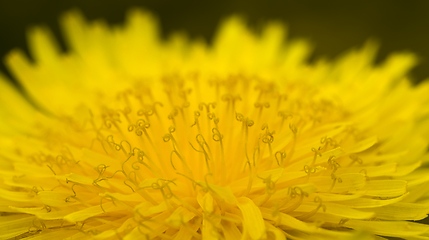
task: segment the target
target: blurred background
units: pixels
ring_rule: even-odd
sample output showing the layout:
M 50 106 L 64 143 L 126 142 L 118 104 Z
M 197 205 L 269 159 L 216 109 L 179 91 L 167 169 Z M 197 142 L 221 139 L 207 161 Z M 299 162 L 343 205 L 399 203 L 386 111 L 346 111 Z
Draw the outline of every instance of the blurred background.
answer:
M 377 61 L 383 60 L 388 53 L 399 51 L 412 51 L 420 57 L 420 65 L 411 72 L 412 78 L 416 83 L 429 76 L 429 48 L 427 44 L 429 40 L 429 1 L 357 0 L 330 0 L 326 1 L 310 0 L 275 0 L 267 1 L 245 0 L 218 1 L 164 0 L 61 0 L 0 0 L 0 57 L 4 57 L 12 48 L 20 48 L 27 51 L 25 34 L 27 29 L 33 25 L 46 25 L 51 28 L 65 51 L 64 41 L 62 40 L 58 20 L 62 13 L 73 8 L 79 8 L 89 20 L 103 18 L 113 25 L 123 22 L 126 10 L 135 6 L 145 8 L 158 16 L 164 37 L 173 31 L 184 30 L 192 37 L 204 37 L 209 43 L 220 20 L 232 14 L 237 13 L 245 17 L 251 25 L 257 26 L 269 20 L 276 20 L 286 23 L 289 29 L 289 37 L 308 39 L 314 45 L 315 49 L 311 59 L 316 59 L 321 56 L 332 58 L 353 47 L 360 47 L 368 39 L 376 39 L 381 45 Z M 7 73 L 2 61 L 0 65 L 0 71 Z
M 324 1 L 314 0 L 267 0 L 263 1 L 251 0 L 220 0 L 214 1 L 180 0 L 64 0 L 0 0 L 0 54 L 1 60 L 12 48 L 20 48 L 27 52 L 26 39 L 26 30 L 30 27 L 36 25 L 47 25 L 53 32 L 65 52 L 66 50 L 59 26 L 58 20 L 62 13 L 75 7 L 82 11 L 88 20 L 103 18 L 113 25 L 123 22 L 126 11 L 132 7 L 142 7 L 152 12 L 158 17 L 164 38 L 174 31 L 186 31 L 192 38 L 203 37 L 208 43 L 212 39 L 218 24 L 222 19 L 233 14 L 239 14 L 247 19 L 250 25 L 258 26 L 270 20 L 276 20 L 287 24 L 289 38 L 304 38 L 309 40 L 315 48 L 311 59 L 316 59 L 323 56 L 332 59 L 351 48 L 362 46 L 369 39 L 376 39 L 380 44 L 379 54 L 376 61 L 380 62 L 390 53 L 398 51 L 411 51 L 418 55 L 420 63 L 411 73 L 412 80 L 417 83 L 429 76 L 429 1 L 421 0 L 408 1 L 390 0 L 328 0 Z M 2 61 L 0 65 L 0 71 L 9 75 Z M 421 222 L 429 223 L 428 219 Z

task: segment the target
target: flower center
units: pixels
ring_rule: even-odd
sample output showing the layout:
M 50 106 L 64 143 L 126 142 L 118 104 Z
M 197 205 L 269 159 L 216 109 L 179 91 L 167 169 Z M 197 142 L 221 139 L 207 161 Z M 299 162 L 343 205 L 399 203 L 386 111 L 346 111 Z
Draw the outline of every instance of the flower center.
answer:
M 47 141 L 50 151 L 62 153 L 55 158 L 44 154 L 32 155 L 31 162 L 42 166 L 47 165 L 50 172 L 56 176 L 58 183 L 45 184 L 42 188 L 63 189 L 58 193 L 66 204 L 76 204 L 76 212 L 65 217 L 69 222 L 82 222 L 98 214 L 132 216 L 138 223 L 150 216 L 171 224 L 182 224 L 198 217 L 234 223 L 239 223 L 236 213 L 238 207 L 243 215 L 249 214 L 254 221 L 262 221 L 262 217 L 278 222 L 285 213 L 305 221 L 325 208 L 320 193 L 345 193 L 356 182 L 364 184 L 366 174 L 359 173 L 338 177 L 337 172 L 341 166 L 361 165 L 363 161 L 354 153 L 370 148 L 376 142 L 367 139 L 348 123 L 351 115 L 342 109 L 338 102 L 301 83 L 289 84 L 280 88 L 278 84 L 258 78 L 239 75 L 222 78 L 206 78 L 193 75 L 182 77 L 177 75 L 165 77 L 161 81 L 135 86 L 132 90 L 120 91 L 113 102 L 100 102 L 100 109 L 79 110 L 74 118 L 60 118 L 56 130 L 46 130 Z M 89 209 L 96 208 L 92 213 L 83 216 L 79 212 L 84 206 Z M 259 214 L 250 214 L 254 207 L 260 207 Z M 118 212 L 117 207 L 127 209 L 128 212 Z M 42 198 L 46 207 L 51 208 L 50 203 Z M 262 227 L 254 236 L 262 236 Z M 357 144 L 361 148 L 349 153 Z M 150 230 L 156 235 L 161 233 Z
M 346 131 L 338 121 L 344 122 L 346 114 L 337 104 L 298 84 L 286 86 L 284 93 L 273 83 L 254 78 L 239 76 L 231 76 L 225 79 L 204 79 L 170 76 L 163 79 L 162 84 L 148 87 L 141 86 L 118 94 L 118 108 L 103 107 L 100 116 L 104 124 L 100 127 L 94 116 L 90 121 L 98 143 L 92 145 L 92 150 L 108 156 L 120 164 L 116 168 L 106 163 L 94 167 L 101 173 L 96 182 L 101 180 L 110 181 L 114 178 L 123 178 L 126 185 L 133 191 L 149 188 L 160 191 L 164 197 L 174 194 L 172 188 L 180 188 L 180 196 L 195 196 L 197 186 L 206 187 L 210 184 L 222 187 L 235 184 L 238 195 L 246 195 L 253 191 L 255 176 L 265 183 L 268 192 L 275 190 L 275 180 L 269 175 L 260 178 L 260 173 L 279 168 L 291 171 L 304 171 L 309 177 L 317 171 L 319 163 L 317 159 L 322 153 L 338 147 L 340 141 L 345 143 L 346 137 L 337 140 L 333 136 Z M 312 156 L 312 161 L 302 165 L 301 160 Z M 342 133 L 345 137 L 349 133 Z

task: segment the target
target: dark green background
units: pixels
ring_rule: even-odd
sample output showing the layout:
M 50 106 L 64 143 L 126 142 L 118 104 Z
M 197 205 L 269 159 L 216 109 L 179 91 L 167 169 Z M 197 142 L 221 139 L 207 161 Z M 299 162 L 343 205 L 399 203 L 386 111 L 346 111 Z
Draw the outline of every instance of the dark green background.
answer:
M 334 57 L 352 47 L 361 46 L 367 39 L 372 38 L 378 40 L 381 44 L 378 60 L 382 60 L 389 52 L 409 50 L 416 53 L 420 58 L 420 65 L 413 70 L 411 74 L 415 81 L 419 81 L 429 76 L 429 1 L 390 1 L 386 0 L 364 1 L 353 0 L 349 1 L 325 1 L 307 0 L 297 1 L 283 0 L 263 1 L 245 0 L 223 1 L 184 1 L 148 0 L 144 1 L 128 0 L 30 0 L 0 0 L 0 56 L 4 56 L 13 47 L 26 48 L 25 30 L 32 25 L 44 24 L 50 27 L 58 37 L 61 36 L 57 18 L 64 12 L 72 8 L 79 8 L 85 14 L 88 19 L 105 18 L 111 23 L 119 23 L 123 21 L 126 10 L 133 6 L 138 6 L 146 8 L 158 16 L 164 36 L 175 30 L 185 30 L 193 37 L 201 36 L 208 40 L 212 37 L 218 23 L 221 19 L 234 13 L 238 13 L 246 17 L 250 24 L 257 25 L 270 20 L 279 20 L 288 24 L 290 36 L 307 38 L 316 46 L 312 59 L 322 56 Z M 0 70 L 5 71 L 4 65 Z

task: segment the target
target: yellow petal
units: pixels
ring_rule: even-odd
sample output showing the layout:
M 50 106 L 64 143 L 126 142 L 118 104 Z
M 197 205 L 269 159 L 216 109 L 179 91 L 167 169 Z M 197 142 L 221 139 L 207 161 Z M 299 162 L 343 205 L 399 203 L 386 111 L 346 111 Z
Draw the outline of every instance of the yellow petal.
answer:
M 347 152 L 350 153 L 356 153 L 361 152 L 371 147 L 378 142 L 378 138 L 375 136 L 362 140 L 359 142 L 355 144 L 349 149 L 347 149 Z
M 205 239 L 212 240 L 216 240 L 221 239 L 221 237 L 217 232 L 217 230 L 212 221 L 207 218 L 204 218 L 202 222 L 202 238 Z
M 102 214 L 106 212 L 109 212 L 113 210 L 111 209 L 118 209 L 114 204 L 109 202 L 110 203 L 104 203 L 102 209 L 100 205 L 92 206 L 94 207 L 89 207 L 79 211 L 76 211 L 64 217 L 64 220 L 68 221 L 71 223 L 77 223 L 75 222 L 86 220 L 87 218 Z
M 231 189 L 229 186 L 225 187 L 218 186 L 210 183 L 206 184 L 207 183 L 200 181 L 196 181 L 202 186 L 206 186 L 211 190 L 212 190 L 216 197 L 217 197 L 232 205 L 234 205 L 236 202 L 236 198 Z
M 253 201 L 248 198 L 244 197 L 242 197 L 238 199 L 237 205 L 240 209 L 242 213 L 243 217 L 243 225 L 244 229 L 248 232 L 249 236 L 253 239 L 261 239 L 266 237 L 266 229 L 265 225 L 260 209 L 255 205 Z
M 73 204 L 75 203 L 66 201 L 67 197 L 73 196 L 73 192 L 66 192 L 48 191 L 40 191 L 42 192 L 38 192 L 38 196 L 41 202 L 46 205 L 54 207 L 55 206 L 68 206 L 75 205 Z
M 354 220 L 350 220 L 344 223 L 344 227 L 350 227 L 356 229 L 360 229 L 372 232 L 372 233 L 379 234 L 385 236 L 399 237 L 403 237 L 407 238 L 408 236 L 412 237 L 413 236 L 417 236 L 429 231 L 429 226 L 422 224 L 415 223 L 411 222 L 401 221 L 370 221 Z
M 392 162 L 390 163 L 385 164 L 378 166 L 367 166 L 363 167 L 361 166 L 355 167 L 339 168 L 336 172 L 336 174 L 352 173 L 356 173 L 361 172 L 363 168 L 364 169 L 367 177 L 371 177 L 386 176 L 394 175 L 397 171 L 398 167 L 397 168 L 398 163 Z M 403 170 L 402 169 L 402 165 L 399 169 Z
M 209 214 L 213 212 L 214 208 L 214 204 L 212 195 L 210 193 L 206 193 L 203 197 L 200 192 L 197 197 L 197 200 L 200 206 L 203 210 L 205 213 Z
M 361 198 L 350 200 L 343 201 L 342 204 L 344 204 L 354 208 L 368 208 L 379 207 L 389 205 L 400 201 L 405 198 L 408 194 L 405 194 L 399 197 L 387 199 L 384 200 L 379 198 L 373 198 L 367 197 L 369 198 Z
M 2 221 L 0 221 L 0 239 L 9 239 L 24 233 L 28 232 L 30 227 L 35 219 L 35 217 L 24 214 L 16 214 L 18 215 L 2 216 Z
M 51 64 L 55 64 L 58 60 L 59 54 L 59 48 L 51 32 L 46 28 L 40 27 L 36 27 L 38 28 L 33 28 L 28 31 L 29 47 L 33 57 L 35 61 L 42 65 L 47 64 L 47 65 Z
M 319 208 L 319 213 L 332 214 L 330 215 L 338 216 L 343 218 L 362 219 L 369 219 L 374 216 L 374 213 L 366 211 L 361 211 L 351 208 L 346 205 L 331 203 L 323 203 L 326 208 L 324 210 L 320 209 Z M 296 212 L 303 212 L 304 214 L 312 211 L 318 207 L 318 206 L 319 205 L 315 204 L 305 203 L 307 204 L 301 204 L 296 210 Z
M 377 208 L 363 209 L 362 210 L 370 211 L 375 213 L 377 218 L 381 219 L 390 220 L 412 220 L 417 221 L 426 218 L 429 212 L 429 204 L 407 203 L 402 202 L 399 202 L 388 205 Z
M 269 233 L 271 233 L 274 237 L 275 238 L 270 238 L 272 237 L 268 236 L 268 239 L 279 240 L 286 240 L 286 237 L 283 231 L 283 230 L 280 229 L 267 222 L 266 223 L 267 229 Z
M 198 224 L 188 223 L 181 226 L 177 234 L 174 239 L 175 240 L 189 240 L 193 238 L 191 237 L 201 237 L 199 236 L 201 235 L 197 234 L 197 230 L 201 227 Z
M 332 188 L 334 180 L 329 176 L 322 176 L 310 177 L 310 181 L 315 183 L 317 187 L 318 191 L 323 192 L 342 193 L 350 191 L 354 191 L 362 189 L 365 186 L 366 180 L 364 175 L 360 173 L 352 173 L 348 174 L 344 174 L 336 176 L 341 179 L 341 182 L 337 180 Z
M 228 222 L 222 222 L 222 230 L 224 234 L 226 240 L 233 240 L 240 239 L 242 238 L 242 234 L 235 224 Z
M 76 234 L 76 232 L 75 231 L 71 231 L 67 229 L 68 230 L 62 230 L 52 231 L 48 232 L 48 231 L 37 234 L 32 236 L 31 239 L 33 240 L 37 240 L 56 239 L 70 239 L 67 237 L 70 237 Z
M 34 108 L 30 105 L 18 90 L 12 85 L 8 79 L 0 73 L 0 87 L 1 91 L 0 98 L 0 131 L 4 137 L 5 133 L 6 135 L 16 134 L 16 131 L 30 133 L 34 131 L 31 127 L 32 123 L 37 115 L 37 113 Z
M 263 217 L 265 219 L 273 221 L 278 223 L 279 226 L 283 226 L 305 232 L 314 232 L 317 228 L 305 222 L 299 220 L 287 214 L 281 213 L 283 212 L 277 212 L 278 216 L 273 216 L 273 213 L 271 209 L 261 207 L 260 209 Z
M 75 211 L 76 210 L 72 208 L 66 209 L 59 209 L 61 210 L 55 209 L 49 209 L 49 212 L 45 207 L 31 208 L 24 208 L 9 206 L 10 208 L 20 212 L 22 213 L 26 213 L 31 214 L 36 216 L 40 219 L 47 220 L 52 220 L 63 219 L 63 217 Z
M 0 188 L 0 198 L 4 198 L 3 199 L 12 201 L 17 202 L 31 202 L 34 204 L 38 204 L 41 202 L 36 198 L 35 198 L 34 194 L 33 194 L 26 192 L 18 192 L 10 191 Z
M 186 208 L 179 206 L 169 217 L 166 221 L 168 223 L 178 228 L 179 226 L 183 224 L 187 224 L 191 219 L 195 217 L 195 214 L 186 209 Z
M 379 197 L 397 197 L 402 195 L 406 193 L 407 187 L 407 182 L 403 180 L 369 180 L 371 181 L 367 181 L 365 186 L 357 191 L 357 192 L 361 192 L 368 196 Z M 349 192 L 353 193 L 353 190 Z

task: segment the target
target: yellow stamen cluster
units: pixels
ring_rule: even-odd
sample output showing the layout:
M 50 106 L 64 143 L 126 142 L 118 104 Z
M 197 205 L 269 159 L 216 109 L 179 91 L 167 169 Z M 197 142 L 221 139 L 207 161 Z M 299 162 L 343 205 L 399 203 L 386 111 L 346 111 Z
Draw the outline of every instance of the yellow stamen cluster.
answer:
M 37 63 L 30 63 L 20 51 L 14 51 L 6 59 L 11 70 L 43 110 L 37 110 L 30 106 L 4 81 L 0 81 L 8 95 L 0 98 L 3 107 L 6 100 L 15 100 L 20 108 L 13 111 L 5 107 L 0 111 L 8 128 L 2 128 L 0 163 L 0 239 L 17 237 L 39 239 L 299 239 L 372 239 L 375 235 L 417 239 L 429 238 L 428 226 L 407 221 L 424 219 L 429 211 L 428 184 L 429 178 L 421 165 L 428 162 L 427 137 L 423 137 L 429 130 L 427 119 L 428 85 L 412 86 L 402 76 L 415 60 L 410 54 L 394 55 L 383 65 L 374 68 L 371 63 L 374 47 L 370 43 L 362 50 L 351 53 L 334 64 L 323 61 L 311 65 L 304 62 L 308 46 L 300 41 L 283 46 L 283 27 L 272 23 L 259 36 L 247 30 L 239 20 L 234 18 L 223 25 L 213 47 L 208 47 L 201 43 L 191 43 L 179 35 L 166 42 L 156 39 L 156 29 L 150 15 L 133 11 L 126 26 L 111 28 L 100 22 L 88 24 L 76 13 L 67 14 L 63 22 L 72 51 L 66 54 L 58 53 L 45 29 L 31 32 L 31 47 Z

